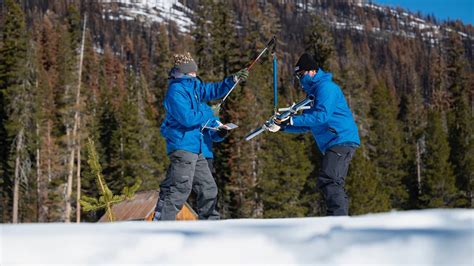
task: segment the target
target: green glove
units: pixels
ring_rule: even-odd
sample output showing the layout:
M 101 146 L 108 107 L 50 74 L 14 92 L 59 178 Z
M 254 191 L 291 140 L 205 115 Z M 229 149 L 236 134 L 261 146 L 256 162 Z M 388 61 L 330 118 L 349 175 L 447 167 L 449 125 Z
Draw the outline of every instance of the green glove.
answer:
M 234 81 L 237 82 L 237 80 L 244 81 L 249 77 L 249 72 L 246 68 L 244 69 L 243 69 L 234 74 L 233 73 L 234 79 Z

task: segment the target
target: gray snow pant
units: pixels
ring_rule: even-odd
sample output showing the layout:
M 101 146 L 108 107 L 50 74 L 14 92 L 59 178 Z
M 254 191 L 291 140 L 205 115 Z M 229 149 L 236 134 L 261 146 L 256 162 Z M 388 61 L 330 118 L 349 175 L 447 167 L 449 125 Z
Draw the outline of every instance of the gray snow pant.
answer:
M 175 220 L 177 214 L 181 209 L 188 198 L 192 189 L 195 193 L 197 202 L 197 212 L 200 219 L 220 219 L 219 213 L 215 210 L 217 201 L 217 186 L 209 168 L 206 158 L 201 154 L 196 154 L 181 150 L 176 150 L 169 155 L 170 160 L 170 164 L 165 178 L 160 185 L 160 196 L 156 207 L 156 211 L 161 212 L 161 216 L 160 220 Z
M 355 152 L 355 147 L 336 145 L 327 150 L 322 159 L 321 168 L 317 182 L 318 187 L 323 193 L 326 203 L 328 216 L 339 216 L 348 215 L 348 197 L 344 188 L 345 182 L 345 178 L 347 175 L 349 164 Z

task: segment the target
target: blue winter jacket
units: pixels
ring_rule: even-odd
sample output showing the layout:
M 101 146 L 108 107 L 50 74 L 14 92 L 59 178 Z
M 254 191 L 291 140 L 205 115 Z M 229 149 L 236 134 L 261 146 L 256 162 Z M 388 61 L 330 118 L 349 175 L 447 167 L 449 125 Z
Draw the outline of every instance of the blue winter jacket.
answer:
M 311 130 L 313 135 L 320 150 L 323 153 L 332 146 L 340 144 L 345 144 L 357 146 L 360 145 L 360 139 L 358 134 L 358 130 L 351 111 L 339 86 L 332 81 L 332 74 L 324 72 L 320 68 L 317 73 L 312 77 L 307 75 L 301 79 L 301 84 L 307 95 L 315 95 L 315 102 L 312 107 L 301 114 L 292 118 L 292 125 L 285 127 L 283 131 L 293 133 L 303 133 Z
M 198 78 L 185 75 L 185 76 L 170 80 L 168 86 L 168 90 L 164 100 L 164 105 L 166 112 L 166 116 L 161 126 L 161 134 L 166 140 L 168 154 L 176 150 L 183 150 L 198 154 L 202 153 L 204 145 L 204 137 L 201 128 L 207 121 L 213 119 L 213 112 L 206 103 L 209 101 L 221 98 L 228 92 L 235 83 L 232 77 L 228 77 L 220 82 L 214 82 L 204 83 Z

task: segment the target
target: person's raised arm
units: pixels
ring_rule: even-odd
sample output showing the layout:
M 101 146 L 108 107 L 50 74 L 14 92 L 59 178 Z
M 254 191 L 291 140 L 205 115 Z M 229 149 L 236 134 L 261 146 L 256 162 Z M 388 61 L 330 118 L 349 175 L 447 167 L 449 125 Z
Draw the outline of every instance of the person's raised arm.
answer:
M 224 78 L 224 80 L 219 82 L 201 82 L 201 86 L 200 90 L 201 94 L 201 99 L 205 101 L 209 101 L 219 99 L 225 96 L 231 89 L 235 84 L 237 80 L 244 81 L 248 78 L 249 74 L 248 70 L 244 69 L 228 77 Z

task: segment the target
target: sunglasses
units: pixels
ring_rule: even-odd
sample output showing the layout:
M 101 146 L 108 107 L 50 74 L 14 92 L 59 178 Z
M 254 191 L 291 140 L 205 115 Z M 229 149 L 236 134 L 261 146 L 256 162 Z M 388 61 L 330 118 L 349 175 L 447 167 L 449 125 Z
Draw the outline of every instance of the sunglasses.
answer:
M 295 72 L 297 73 L 294 74 L 297 79 L 299 80 L 305 75 L 306 71 L 302 70 L 304 71 Z

